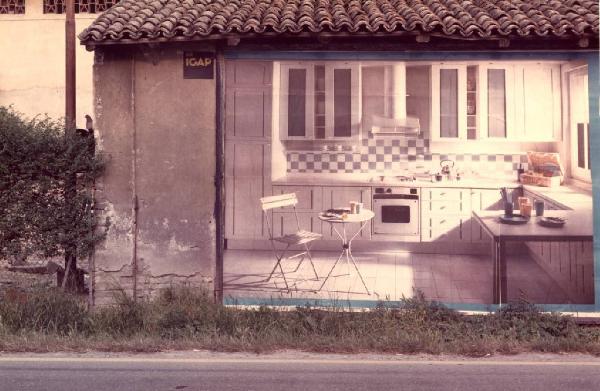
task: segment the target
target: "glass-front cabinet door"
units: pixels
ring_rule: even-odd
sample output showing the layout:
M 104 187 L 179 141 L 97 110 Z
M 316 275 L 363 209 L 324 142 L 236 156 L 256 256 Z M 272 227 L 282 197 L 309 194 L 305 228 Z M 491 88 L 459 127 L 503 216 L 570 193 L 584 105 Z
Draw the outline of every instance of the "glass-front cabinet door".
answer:
M 434 64 L 432 68 L 432 139 L 437 140 L 452 140 L 467 139 L 467 66 L 463 64 Z
M 282 63 L 280 69 L 280 108 L 279 113 L 280 135 L 282 140 L 338 140 L 351 139 L 359 136 L 360 114 L 360 66 L 356 63 L 324 62 L 301 62 L 297 63 Z
M 308 98 L 314 96 L 314 83 L 315 76 L 313 67 L 306 64 L 297 63 L 295 64 L 281 64 L 280 92 L 280 98 L 279 103 L 280 105 L 279 120 L 281 139 L 292 140 L 302 140 L 314 138 L 314 129 L 315 101 Z

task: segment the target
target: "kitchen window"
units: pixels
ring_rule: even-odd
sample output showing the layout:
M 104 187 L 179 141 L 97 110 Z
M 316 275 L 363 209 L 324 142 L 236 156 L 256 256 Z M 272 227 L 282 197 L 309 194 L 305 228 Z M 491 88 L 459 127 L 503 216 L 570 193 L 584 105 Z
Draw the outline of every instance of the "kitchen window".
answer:
M 328 63 L 298 62 L 298 63 L 280 63 L 280 106 L 279 114 L 280 136 L 282 140 L 347 140 L 359 137 L 360 106 L 360 68 L 358 64 L 342 63 Z
M 587 66 L 567 74 L 569 75 L 569 121 L 571 152 L 571 174 L 574 178 L 585 181 L 591 182 L 591 166 L 589 120 L 588 85 L 588 71 Z

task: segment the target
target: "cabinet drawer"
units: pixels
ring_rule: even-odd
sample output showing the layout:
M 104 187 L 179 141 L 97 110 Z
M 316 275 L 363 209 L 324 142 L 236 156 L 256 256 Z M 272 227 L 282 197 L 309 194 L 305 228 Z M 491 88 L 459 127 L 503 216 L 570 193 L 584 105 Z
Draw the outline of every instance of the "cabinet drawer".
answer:
M 317 186 L 281 186 L 273 186 L 273 195 L 278 195 L 282 194 L 295 193 L 298 199 L 298 203 L 295 209 L 299 212 L 306 212 L 310 211 L 315 212 L 320 212 L 322 209 L 322 188 Z M 282 212 L 285 211 L 289 212 L 293 211 L 293 207 L 285 207 L 278 210 Z
M 471 242 L 471 237 L 470 222 L 468 218 L 456 217 L 431 217 L 423 219 L 422 232 L 422 241 L 462 241 Z
M 438 188 L 423 188 L 421 192 L 421 198 L 425 200 L 437 200 L 456 201 L 460 201 L 467 198 L 471 190 L 460 189 Z
M 467 200 L 459 201 L 426 200 L 421 202 L 422 214 L 425 216 L 457 215 L 470 215 L 471 211 L 470 204 Z

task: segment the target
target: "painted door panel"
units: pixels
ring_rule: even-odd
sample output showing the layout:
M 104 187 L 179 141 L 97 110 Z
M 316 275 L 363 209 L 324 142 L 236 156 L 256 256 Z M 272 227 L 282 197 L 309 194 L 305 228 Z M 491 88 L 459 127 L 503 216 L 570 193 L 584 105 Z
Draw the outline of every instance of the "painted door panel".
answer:
M 270 89 L 231 88 L 226 96 L 226 126 L 228 138 L 250 138 L 267 139 L 271 137 L 270 131 L 271 127 L 271 99 L 272 93 Z
M 271 194 L 270 174 L 271 168 L 271 125 L 272 63 L 256 61 L 226 61 L 225 66 L 225 175 L 225 233 L 227 239 L 257 239 L 266 238 L 267 232 L 259 199 Z

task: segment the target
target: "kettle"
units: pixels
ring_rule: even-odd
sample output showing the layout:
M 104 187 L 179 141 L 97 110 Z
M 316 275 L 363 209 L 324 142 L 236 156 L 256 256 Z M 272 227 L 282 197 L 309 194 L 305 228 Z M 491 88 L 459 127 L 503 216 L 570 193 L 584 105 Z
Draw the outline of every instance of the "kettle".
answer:
M 448 160 L 442 160 L 440 163 L 441 170 L 441 174 L 447 176 L 449 179 L 451 176 L 451 172 L 455 164 L 454 160 L 450 160 L 446 159 Z

